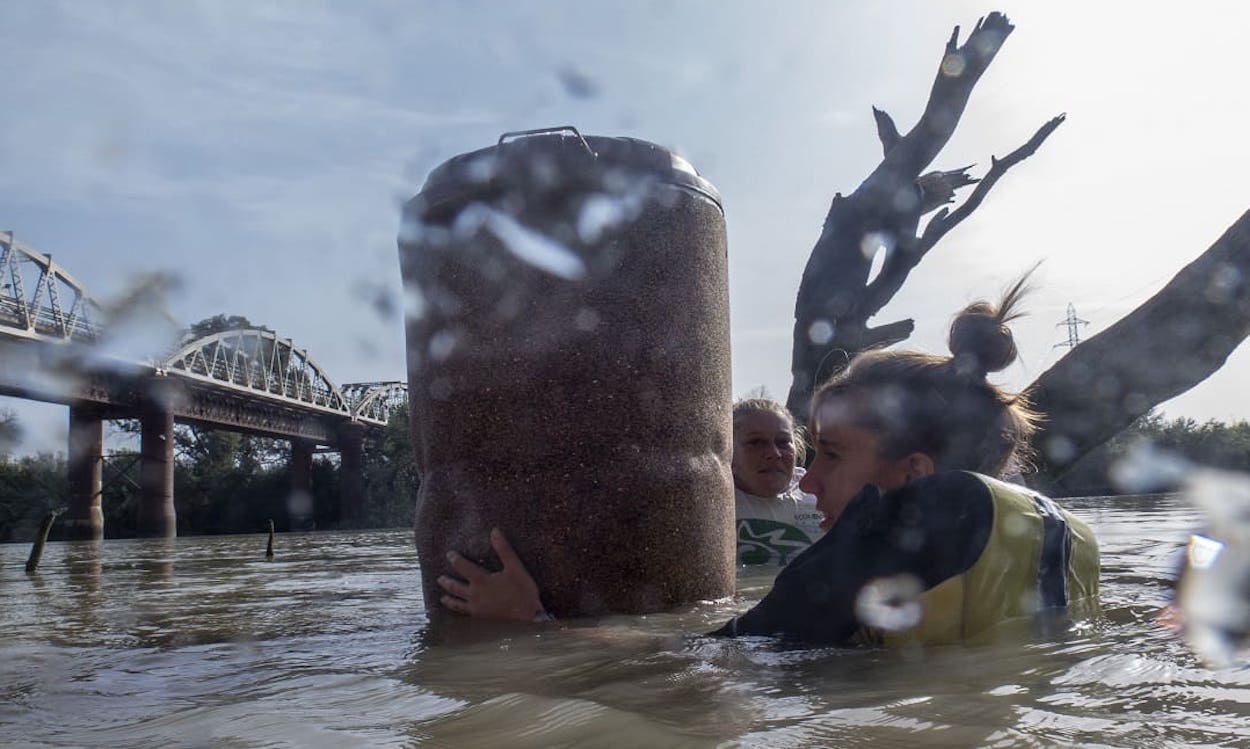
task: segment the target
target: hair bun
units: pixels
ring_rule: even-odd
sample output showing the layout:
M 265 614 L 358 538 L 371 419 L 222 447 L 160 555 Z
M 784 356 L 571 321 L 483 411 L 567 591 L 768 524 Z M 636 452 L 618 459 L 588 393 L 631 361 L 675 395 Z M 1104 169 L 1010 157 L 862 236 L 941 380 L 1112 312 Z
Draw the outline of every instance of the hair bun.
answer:
M 1017 350 L 1011 330 L 1005 325 L 1002 313 L 987 302 L 976 302 L 965 308 L 952 323 L 949 334 L 949 345 L 953 358 L 952 364 L 959 373 L 972 377 L 984 378 L 986 374 L 1003 370 L 1017 359 Z

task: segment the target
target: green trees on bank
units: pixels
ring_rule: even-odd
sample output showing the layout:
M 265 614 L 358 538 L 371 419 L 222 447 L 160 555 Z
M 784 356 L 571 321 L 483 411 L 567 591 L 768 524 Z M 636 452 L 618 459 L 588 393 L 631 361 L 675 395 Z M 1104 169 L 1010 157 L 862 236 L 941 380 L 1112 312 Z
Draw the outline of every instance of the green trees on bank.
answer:
M 1189 418 L 1167 419 L 1153 411 L 1143 416 L 1127 429 L 1077 462 L 1061 480 L 1057 494 L 1069 496 L 1111 495 L 1119 493 L 1112 478 L 1114 466 L 1144 443 L 1198 465 L 1250 473 L 1250 421 L 1236 421 L 1230 424 L 1213 420 L 1201 423 Z
M 175 429 L 175 498 L 179 535 L 246 533 L 265 531 L 271 518 L 278 530 L 411 526 L 417 482 L 406 409 L 395 413 L 382 435 L 366 445 L 366 495 L 357 513 L 346 513 L 340 503 L 337 453 L 314 456 L 311 498 L 291 495 L 291 447 L 284 441 L 179 425 Z M 46 512 L 66 505 L 68 494 L 66 459 L 63 454 L 14 457 L 11 453 L 13 442 L 0 441 L 0 542 L 30 541 Z M 136 449 L 111 450 L 103 465 L 103 507 L 106 537 L 119 538 L 135 536 L 139 490 L 139 461 Z M 0 425 L 12 429 L 13 418 L 0 414 Z M 120 421 L 121 432 L 133 431 L 135 427 Z
M 15 458 L 0 453 L 0 541 L 31 541 L 44 515 L 48 512 L 64 505 L 68 490 L 65 456 L 45 454 Z

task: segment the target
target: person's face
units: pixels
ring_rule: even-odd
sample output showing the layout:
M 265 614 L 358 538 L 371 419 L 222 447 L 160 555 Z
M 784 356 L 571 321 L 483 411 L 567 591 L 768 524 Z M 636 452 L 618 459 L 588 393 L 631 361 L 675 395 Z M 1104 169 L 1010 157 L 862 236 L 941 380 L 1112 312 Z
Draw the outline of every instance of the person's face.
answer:
M 826 399 L 814 416 L 814 459 L 799 484 L 800 489 L 817 496 L 817 508 L 825 515 L 819 527 L 828 532 L 851 500 L 869 483 L 887 491 L 902 486 L 915 474 L 926 472 L 924 466 L 916 466 L 917 454 L 894 460 L 881 455 L 879 436 L 872 431 L 856 425 L 851 419 L 850 404 L 845 396 Z M 930 462 L 928 471 L 933 470 Z
M 738 488 L 756 496 L 767 497 L 777 496 L 786 490 L 791 482 L 795 463 L 795 448 L 792 422 L 777 414 L 766 412 L 753 412 L 739 417 L 734 421 L 732 471 L 735 484 Z

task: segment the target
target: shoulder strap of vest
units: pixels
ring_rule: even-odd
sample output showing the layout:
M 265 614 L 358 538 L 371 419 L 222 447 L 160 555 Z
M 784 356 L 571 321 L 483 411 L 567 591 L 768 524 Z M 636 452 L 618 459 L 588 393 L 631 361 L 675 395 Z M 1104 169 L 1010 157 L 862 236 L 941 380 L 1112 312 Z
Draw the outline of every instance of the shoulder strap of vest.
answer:
M 1072 543 L 1068 515 L 1051 499 L 1029 488 L 986 477 L 981 477 L 989 488 L 997 503 L 1012 501 L 1028 503 L 1040 518 L 1042 523 L 1042 536 L 1037 575 L 1038 609 L 1043 609 L 1067 606 L 1069 600 L 1068 581 L 1068 572 L 1072 555 Z

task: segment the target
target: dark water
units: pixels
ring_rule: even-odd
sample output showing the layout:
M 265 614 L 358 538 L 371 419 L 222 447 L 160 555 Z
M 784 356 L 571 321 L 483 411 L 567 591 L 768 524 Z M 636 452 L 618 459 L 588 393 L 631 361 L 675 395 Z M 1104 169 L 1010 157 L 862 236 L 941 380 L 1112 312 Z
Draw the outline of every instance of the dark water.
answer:
M 38 574 L 25 576 L 26 545 L 0 546 L 0 744 L 7 746 L 229 747 L 476 746 L 536 747 L 1083 746 L 1250 746 L 1250 668 L 1209 670 L 1152 619 L 1165 598 L 1178 548 L 1200 519 L 1176 497 L 1075 499 L 1067 505 L 1092 524 L 1102 540 L 1105 617 L 1054 640 L 1013 646 L 955 647 L 922 652 L 782 649 L 767 641 L 724 641 L 689 634 L 708 630 L 764 593 L 772 577 L 755 571 L 740 577 L 740 598 L 678 613 L 601 621 L 597 625 L 522 627 L 499 633 L 467 621 L 452 645 L 429 642 L 409 531 L 279 535 L 276 561 L 263 560 L 264 536 L 49 545 Z

